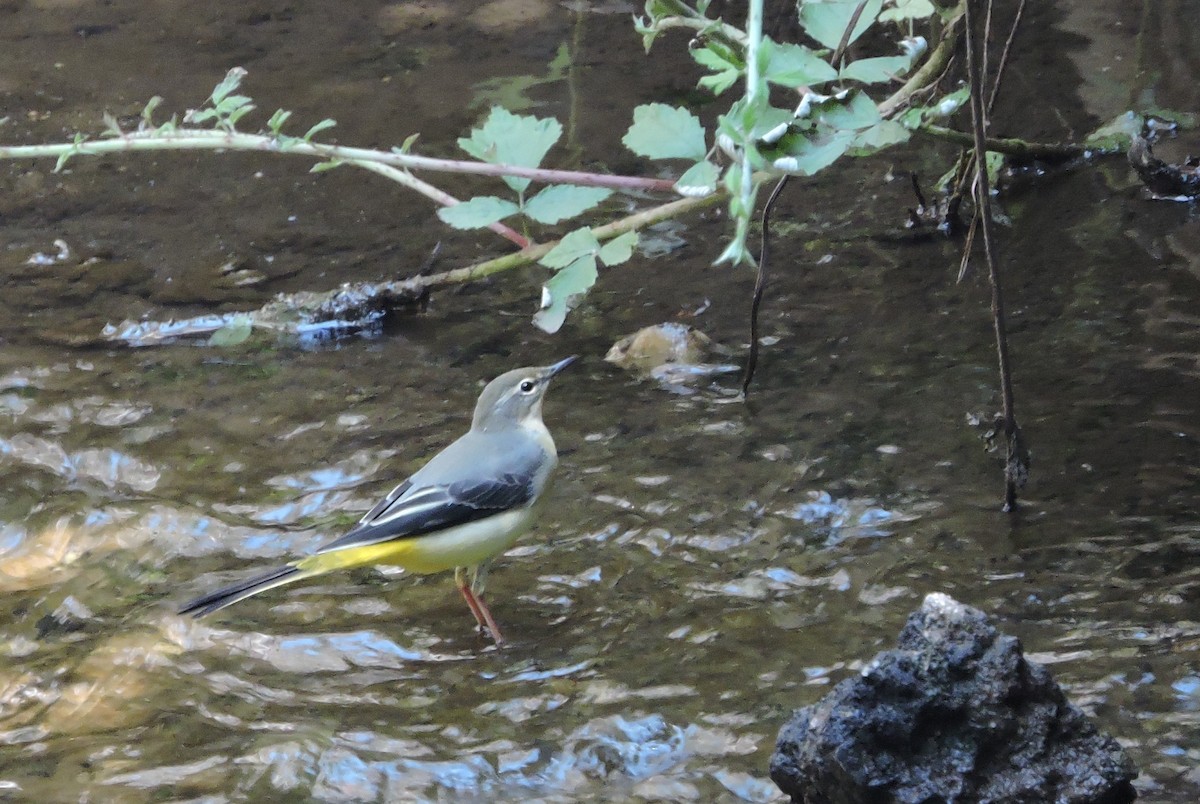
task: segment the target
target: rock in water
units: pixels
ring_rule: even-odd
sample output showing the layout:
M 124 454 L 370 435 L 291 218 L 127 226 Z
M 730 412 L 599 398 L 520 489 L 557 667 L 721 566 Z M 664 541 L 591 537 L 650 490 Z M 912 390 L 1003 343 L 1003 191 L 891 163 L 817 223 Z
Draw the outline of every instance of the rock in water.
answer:
M 1044 666 L 1025 660 L 1018 639 L 999 633 L 981 611 L 961 604 L 944 594 L 934 593 L 910 617 L 899 638 L 897 649 L 880 653 L 858 677 L 844 680 L 822 701 L 801 710 L 781 729 L 770 765 L 771 778 L 795 803 L 838 804 L 945 802 L 949 804 L 1051 802 L 1059 804 L 1120 804 L 1135 800 L 1136 768 L 1115 740 L 1100 733 L 1083 712 L 1069 702 Z

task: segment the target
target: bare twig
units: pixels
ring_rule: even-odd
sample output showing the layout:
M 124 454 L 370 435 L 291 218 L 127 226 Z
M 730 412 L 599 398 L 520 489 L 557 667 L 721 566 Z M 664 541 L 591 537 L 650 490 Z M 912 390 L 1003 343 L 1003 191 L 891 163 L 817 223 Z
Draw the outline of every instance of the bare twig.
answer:
M 748 390 L 756 369 L 759 349 L 759 311 L 767 280 L 767 268 L 769 252 L 770 222 L 770 214 L 778 198 L 791 177 L 785 174 L 776 185 L 765 204 L 762 212 L 760 250 L 757 272 L 750 313 L 750 345 L 742 385 L 742 397 L 748 396 Z
M 966 13 L 968 74 L 971 91 L 970 99 L 974 140 L 976 179 L 975 185 L 976 211 L 992 288 L 992 310 L 1001 385 L 1003 429 L 1006 437 L 1007 455 L 1005 474 L 1004 511 L 1014 511 L 1017 505 L 1017 490 L 1024 485 L 1028 470 L 1028 457 L 1014 410 L 1014 399 L 1007 339 L 1003 292 L 992 228 L 991 205 L 985 156 L 986 144 L 986 120 L 982 96 L 983 92 L 979 39 L 981 32 L 974 22 L 974 8 L 986 0 L 968 0 Z
M 989 119 L 997 99 L 1005 69 L 1014 39 L 1020 24 L 1027 0 L 1019 0 L 1018 6 L 1013 21 L 997 66 L 996 74 L 986 108 Z

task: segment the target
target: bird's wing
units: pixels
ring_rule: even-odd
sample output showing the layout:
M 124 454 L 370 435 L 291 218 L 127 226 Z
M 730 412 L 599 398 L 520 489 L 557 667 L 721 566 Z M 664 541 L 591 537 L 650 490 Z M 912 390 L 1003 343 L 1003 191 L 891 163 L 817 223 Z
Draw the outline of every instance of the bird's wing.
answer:
M 354 529 L 319 550 L 318 554 L 392 540 L 418 537 L 424 534 L 481 519 L 529 503 L 536 492 L 532 474 L 512 472 L 485 479 L 465 479 L 442 485 L 414 486 L 410 480 L 400 485 L 369 512 Z

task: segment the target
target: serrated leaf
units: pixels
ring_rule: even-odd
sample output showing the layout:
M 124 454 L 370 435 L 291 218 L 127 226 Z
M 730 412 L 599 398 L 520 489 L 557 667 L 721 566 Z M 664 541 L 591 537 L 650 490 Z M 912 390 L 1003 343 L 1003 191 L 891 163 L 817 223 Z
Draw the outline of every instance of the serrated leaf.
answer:
M 637 231 L 631 231 L 609 241 L 598 251 L 598 257 L 603 264 L 610 267 L 626 262 L 631 256 L 638 243 L 639 237 Z
M 543 287 L 542 307 L 534 316 L 533 323 L 547 333 L 557 332 L 561 327 L 568 312 L 576 307 L 586 293 L 594 284 L 598 276 L 595 257 L 590 254 L 579 257 L 558 271 Z
M 829 101 L 820 105 L 814 116 L 819 122 L 837 129 L 860 130 L 873 125 L 881 120 L 876 104 L 863 91 L 856 91 L 844 102 Z
M 801 45 L 790 43 L 780 44 L 765 38 L 762 44 L 764 63 L 763 74 L 766 80 L 772 83 L 790 88 L 818 85 L 835 79 L 838 75 L 837 71 L 808 48 Z
M 732 69 L 736 71 L 741 69 L 745 66 L 740 60 L 734 61 L 735 55 L 726 49 L 715 47 L 713 43 L 709 43 L 702 47 L 689 48 L 689 53 L 697 63 L 714 71 L 720 71 Z
M 911 136 L 911 132 L 898 122 L 890 120 L 884 120 L 871 127 L 859 132 L 854 138 L 851 148 L 855 155 L 865 155 L 908 140 Z
M 486 227 L 519 211 L 518 205 L 511 201 L 492 196 L 480 196 L 455 205 L 440 208 L 437 212 L 438 217 L 444 222 L 457 229 L 472 229 Z
M 883 11 L 879 16 L 880 22 L 899 22 L 912 19 L 924 19 L 932 15 L 937 10 L 929 0 L 895 0 L 895 7 Z
M 698 82 L 698 86 L 711 92 L 714 96 L 719 95 L 735 83 L 737 82 L 741 74 L 738 70 L 727 70 L 722 72 L 702 77 Z
M 470 137 L 458 139 L 459 146 L 470 155 L 484 162 L 531 168 L 538 167 L 548 151 L 561 138 L 562 128 L 556 119 L 516 115 L 501 107 L 493 107 L 483 125 L 472 130 Z M 530 183 L 530 179 L 507 176 L 502 178 L 513 191 L 523 193 Z
M 853 80 L 868 84 L 888 82 L 901 76 L 911 68 L 913 58 L 902 55 L 898 56 L 865 58 L 850 63 L 841 70 L 840 78 Z
M 250 317 L 246 315 L 240 315 L 234 317 L 221 327 L 212 333 L 207 342 L 209 346 L 220 347 L 229 347 L 243 343 L 250 337 L 253 327 Z
M 538 261 L 541 265 L 552 268 L 563 268 L 583 256 L 597 253 L 600 249 L 600 244 L 590 228 L 584 227 L 573 231 L 563 237 L 555 247 Z
M 544 188 L 534 196 L 526 201 L 522 209 L 523 213 L 530 218 L 544 224 L 554 224 L 564 219 L 574 217 L 597 205 L 611 195 L 611 189 L 570 185 L 552 185 Z
M 860 0 L 806 0 L 800 6 L 800 21 L 807 34 L 824 46 L 833 49 L 838 47 Z M 846 44 L 852 44 L 868 29 L 878 16 L 882 7 L 882 0 L 868 0 Z
M 688 110 L 659 103 L 637 106 L 634 111 L 634 122 L 621 141 L 633 152 L 651 159 L 663 159 L 678 158 L 700 160 L 706 155 L 705 134 L 698 118 Z
M 674 188 L 679 194 L 688 197 L 699 197 L 708 195 L 715 191 L 719 175 L 717 167 L 706 159 L 695 164 L 690 168 L 676 181 Z
M 836 131 L 817 138 L 809 138 L 805 137 L 789 142 L 786 155 L 775 159 L 772 165 L 777 169 L 796 175 L 805 176 L 813 175 L 833 163 L 850 148 L 854 140 L 854 133 L 849 131 Z
M 303 136 L 302 139 L 307 142 L 311 140 L 313 136 L 320 132 L 336 126 L 336 121 L 330 118 L 326 118 L 313 125 Z
M 226 115 L 251 103 L 252 99 L 250 97 L 242 95 L 231 95 L 226 97 L 219 102 L 215 103 L 214 107 L 220 115 Z
M 210 96 L 210 99 L 214 106 L 218 105 L 232 92 L 238 88 L 243 78 L 247 75 L 247 71 L 243 68 L 239 67 L 234 67 L 229 70 L 224 78 L 214 89 Z

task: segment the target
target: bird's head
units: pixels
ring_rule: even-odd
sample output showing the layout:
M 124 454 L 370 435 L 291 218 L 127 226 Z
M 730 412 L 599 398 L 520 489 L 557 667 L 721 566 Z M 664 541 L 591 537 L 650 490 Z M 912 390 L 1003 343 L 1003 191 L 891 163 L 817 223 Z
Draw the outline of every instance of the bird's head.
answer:
M 542 401 L 552 378 L 575 361 L 578 357 L 572 356 L 549 366 L 522 368 L 507 372 L 493 380 L 485 387 L 477 402 L 471 429 L 485 431 L 495 429 L 541 423 Z

